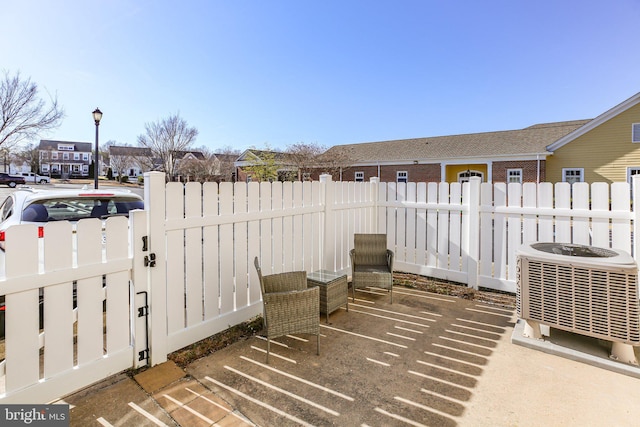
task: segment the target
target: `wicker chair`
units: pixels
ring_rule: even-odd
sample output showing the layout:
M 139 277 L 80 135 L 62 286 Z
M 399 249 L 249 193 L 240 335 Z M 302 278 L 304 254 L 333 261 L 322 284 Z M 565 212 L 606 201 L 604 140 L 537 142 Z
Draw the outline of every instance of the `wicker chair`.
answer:
M 260 281 L 263 303 L 263 318 L 267 341 L 267 363 L 269 363 L 270 345 L 270 340 L 283 335 L 303 333 L 317 335 L 317 352 L 319 356 L 319 287 L 307 288 L 306 271 L 288 272 L 263 276 L 257 256 L 254 262 Z
M 352 296 L 355 301 L 355 288 L 376 287 L 388 289 L 390 294 L 391 303 L 393 303 L 392 285 L 393 281 L 393 263 L 394 255 L 393 251 L 387 249 L 387 238 L 385 234 L 354 234 L 354 247 L 350 252 L 352 272 Z

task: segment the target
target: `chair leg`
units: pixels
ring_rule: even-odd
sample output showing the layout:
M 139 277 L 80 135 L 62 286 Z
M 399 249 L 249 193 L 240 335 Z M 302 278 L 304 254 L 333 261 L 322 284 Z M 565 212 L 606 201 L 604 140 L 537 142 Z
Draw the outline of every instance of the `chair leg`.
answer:
M 318 332 L 317 337 L 317 354 L 319 357 L 320 353 L 320 340 L 319 338 L 320 336 Z
M 393 287 L 391 287 L 390 290 L 390 303 L 393 304 Z

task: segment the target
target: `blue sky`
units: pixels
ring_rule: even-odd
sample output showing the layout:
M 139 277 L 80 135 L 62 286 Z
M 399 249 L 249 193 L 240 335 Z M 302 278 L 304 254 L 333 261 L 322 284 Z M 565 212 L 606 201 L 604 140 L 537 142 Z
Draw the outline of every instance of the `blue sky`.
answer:
M 299 141 L 327 146 L 384 140 L 517 129 L 538 123 L 593 118 L 640 91 L 640 56 L 637 52 L 640 0 L 541 0 L 537 1 L 373 0 L 235 0 L 217 1 L 111 0 L 107 2 L 23 0 L 3 4 L 0 31 L 0 68 L 35 80 L 44 94 L 56 94 L 67 114 L 61 127 L 44 138 L 93 142 L 95 130 L 91 113 L 97 106 L 105 113 L 100 128 L 100 143 L 110 140 L 136 145 L 137 136 L 145 132 L 145 125 L 177 113 L 200 132 L 195 146 L 206 146 L 214 150 L 229 146 L 241 151 L 250 147 L 283 149 Z

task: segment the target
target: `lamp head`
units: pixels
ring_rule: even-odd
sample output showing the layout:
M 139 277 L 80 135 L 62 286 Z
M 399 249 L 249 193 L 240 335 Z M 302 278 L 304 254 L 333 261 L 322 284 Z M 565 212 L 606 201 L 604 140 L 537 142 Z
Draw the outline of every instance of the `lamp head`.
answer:
M 100 108 L 96 108 L 93 112 L 93 117 L 96 125 L 99 125 L 100 122 L 103 114 L 99 109 Z

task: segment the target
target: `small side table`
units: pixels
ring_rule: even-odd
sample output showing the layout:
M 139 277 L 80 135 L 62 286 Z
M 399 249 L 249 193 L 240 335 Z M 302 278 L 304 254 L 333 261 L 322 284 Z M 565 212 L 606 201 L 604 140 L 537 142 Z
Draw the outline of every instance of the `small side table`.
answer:
M 348 312 L 348 288 L 347 275 L 337 273 L 325 270 L 313 271 L 307 275 L 307 287 L 318 286 L 320 293 L 320 313 L 326 314 L 327 324 L 329 321 L 329 314 L 336 310 L 342 305 L 346 305 L 346 309 Z

